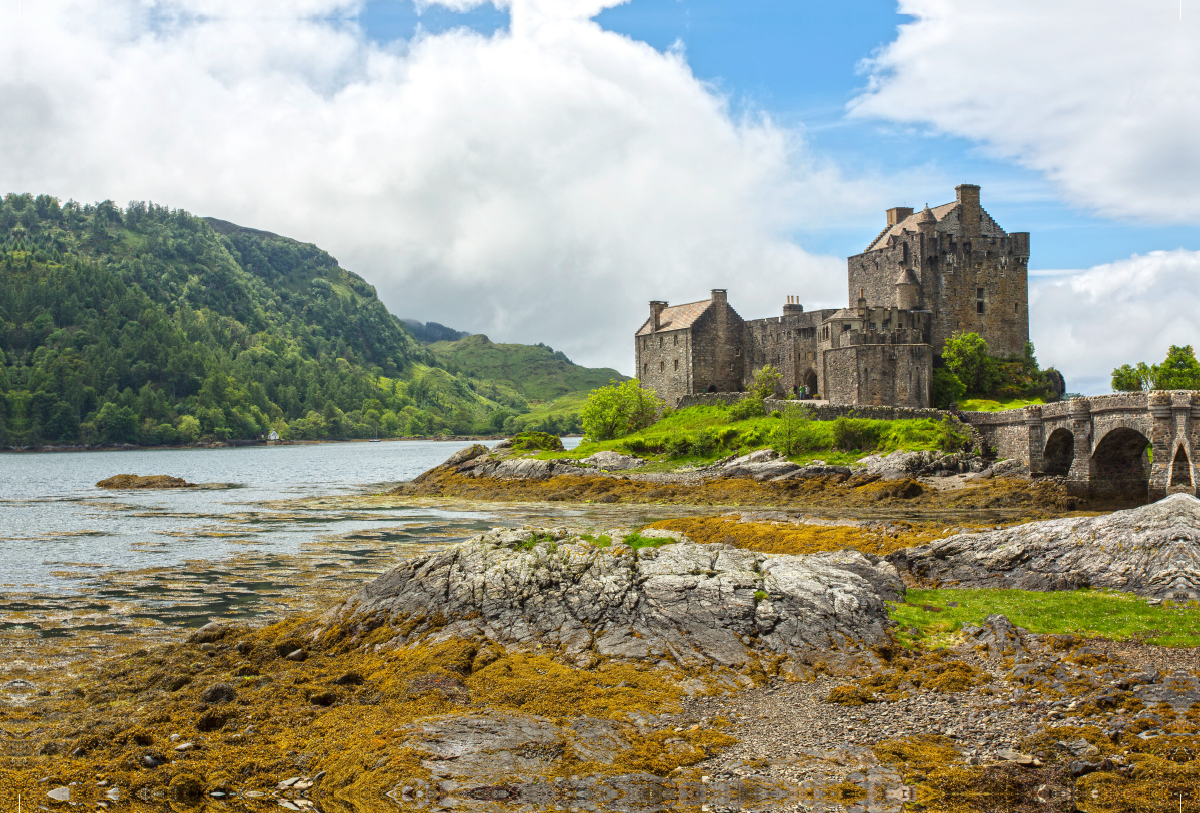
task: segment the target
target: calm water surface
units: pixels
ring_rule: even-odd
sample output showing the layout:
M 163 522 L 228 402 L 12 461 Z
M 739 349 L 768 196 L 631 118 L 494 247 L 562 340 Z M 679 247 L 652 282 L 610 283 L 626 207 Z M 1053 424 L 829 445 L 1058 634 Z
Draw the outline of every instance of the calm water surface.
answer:
M 0 664 L 15 651 L 30 657 L 75 656 L 71 648 L 98 646 L 96 632 L 137 637 L 200 624 L 212 617 L 267 617 L 291 609 L 311 609 L 329 603 L 408 553 L 461 539 L 491 527 L 524 523 L 539 518 L 539 510 L 464 504 L 463 510 L 448 510 L 444 503 L 378 496 L 398 482 L 411 479 L 471 442 L 408 441 L 307 444 L 265 447 L 26 454 L 0 454 Z M 120 473 L 175 476 L 210 487 L 197 489 L 112 491 L 96 488 L 95 482 Z M 545 509 L 557 518 L 581 512 Z M 568 448 L 580 439 L 566 438 Z

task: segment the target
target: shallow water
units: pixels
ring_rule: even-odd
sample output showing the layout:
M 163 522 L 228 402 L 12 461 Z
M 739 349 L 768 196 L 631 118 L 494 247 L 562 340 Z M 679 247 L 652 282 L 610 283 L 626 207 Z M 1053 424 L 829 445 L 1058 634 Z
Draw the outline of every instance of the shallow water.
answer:
M 523 506 L 447 508 L 445 502 L 409 501 L 381 496 L 387 489 L 443 461 L 469 441 L 409 441 L 372 443 L 333 443 L 195 450 L 152 450 L 0 455 L 0 675 L 47 667 L 113 646 L 115 640 L 167 636 L 217 617 L 265 621 L 291 610 L 306 611 L 327 605 L 409 553 L 458 540 L 491 527 L 580 516 L 591 511 Z M 219 487 L 196 489 L 111 491 L 97 488 L 94 483 L 119 473 L 164 474 Z

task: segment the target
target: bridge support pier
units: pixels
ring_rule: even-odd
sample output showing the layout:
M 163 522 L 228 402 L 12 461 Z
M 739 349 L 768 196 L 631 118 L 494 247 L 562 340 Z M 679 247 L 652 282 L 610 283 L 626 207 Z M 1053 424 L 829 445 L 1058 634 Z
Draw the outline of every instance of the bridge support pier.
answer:
M 1028 437 L 1028 463 L 1031 474 L 1042 474 L 1045 470 L 1044 450 L 1045 446 L 1045 436 L 1041 407 L 1032 405 L 1024 407 L 1024 416 Z
M 1148 401 L 1153 424 L 1150 438 L 1153 457 L 1149 480 L 1149 499 L 1153 501 L 1172 493 L 1185 493 L 1196 495 L 1196 467 L 1193 451 L 1196 447 L 1196 440 L 1193 436 L 1199 423 L 1193 418 L 1200 417 L 1200 393 L 1186 391 L 1152 392 Z
M 1070 401 L 1070 426 L 1074 441 L 1072 460 L 1066 483 L 1067 493 L 1077 496 L 1086 496 L 1090 493 L 1092 440 L 1091 405 L 1087 398 L 1075 398 Z

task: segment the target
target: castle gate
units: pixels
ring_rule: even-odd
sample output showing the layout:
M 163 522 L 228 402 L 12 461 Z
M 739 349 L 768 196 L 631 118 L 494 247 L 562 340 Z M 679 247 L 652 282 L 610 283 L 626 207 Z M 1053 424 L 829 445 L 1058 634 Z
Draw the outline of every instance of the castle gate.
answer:
M 1156 391 L 1148 393 L 1119 394 L 1076 399 L 1066 402 L 993 413 L 964 413 L 965 420 L 976 428 L 1000 457 L 1021 459 L 1035 474 L 1066 475 L 1068 490 L 1073 494 L 1140 497 L 1155 500 L 1177 491 L 1197 495 L 1196 447 L 1200 447 L 1200 391 Z

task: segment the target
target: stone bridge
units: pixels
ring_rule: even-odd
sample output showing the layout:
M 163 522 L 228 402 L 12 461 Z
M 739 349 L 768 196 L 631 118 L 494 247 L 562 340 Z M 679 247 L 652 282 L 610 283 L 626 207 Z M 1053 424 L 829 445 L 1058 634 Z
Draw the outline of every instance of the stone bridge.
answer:
M 1155 500 L 1177 491 L 1197 495 L 1196 449 L 1200 446 L 1200 391 L 1156 391 L 1099 396 L 1000 412 L 960 414 L 1002 458 L 1018 458 L 1027 463 L 1032 473 L 1066 475 L 1069 492 L 1081 495 L 1132 495 Z

